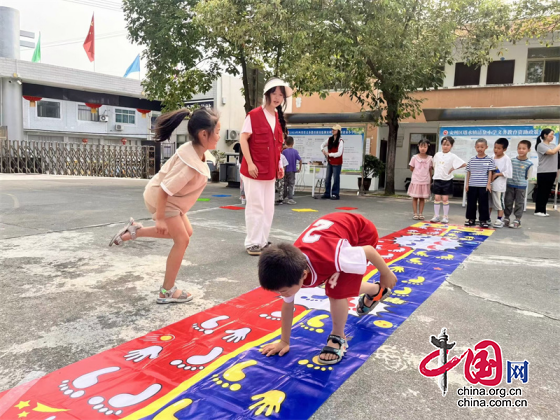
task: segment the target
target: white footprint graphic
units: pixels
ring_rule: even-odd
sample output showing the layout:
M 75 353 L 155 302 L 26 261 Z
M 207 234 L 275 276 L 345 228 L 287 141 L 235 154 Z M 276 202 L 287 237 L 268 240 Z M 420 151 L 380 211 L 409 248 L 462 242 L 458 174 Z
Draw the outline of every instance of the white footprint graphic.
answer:
M 128 407 L 132 406 L 147 400 L 157 394 L 163 387 L 159 384 L 153 384 L 137 395 L 129 394 L 120 394 L 113 397 L 109 400 L 107 405 L 117 409 Z M 104 397 L 97 396 L 89 399 L 88 404 L 92 405 L 94 410 L 95 410 L 106 415 L 114 414 L 118 416 L 122 414 L 123 410 L 114 411 L 104 405 Z
M 100 376 L 120 370 L 120 367 L 108 367 L 91 372 L 83 375 L 77 378 L 72 382 L 71 386 L 74 388 L 80 389 L 80 391 L 70 388 L 69 380 L 63 380 L 59 386 L 60 390 L 65 394 L 63 395 L 68 395 L 72 398 L 78 398 L 86 394 L 83 390 L 97 384 Z
M 208 320 L 203 322 L 202 322 L 199 327 L 198 323 L 193 324 L 193 328 L 198 331 L 202 332 L 205 334 L 211 334 L 213 333 L 215 328 L 219 326 L 218 322 L 224 320 L 228 319 L 231 317 L 223 315 L 225 316 L 219 316 Z
M 281 311 L 276 311 L 269 314 L 260 314 L 259 316 L 266 319 L 276 321 L 281 319 Z
M 196 370 L 203 370 L 205 365 L 217 358 L 223 352 L 223 348 L 219 347 L 215 347 L 206 355 L 197 355 L 189 357 L 184 363 L 182 360 L 175 360 L 169 363 L 180 369 L 195 371 Z

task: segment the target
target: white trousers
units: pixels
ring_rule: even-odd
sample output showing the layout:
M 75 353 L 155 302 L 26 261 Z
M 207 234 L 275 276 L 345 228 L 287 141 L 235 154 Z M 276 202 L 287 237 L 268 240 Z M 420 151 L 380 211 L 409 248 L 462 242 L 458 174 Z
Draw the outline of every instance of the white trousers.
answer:
M 264 181 L 251 178 L 241 175 L 244 185 L 246 200 L 245 215 L 247 235 L 245 241 L 246 248 L 256 245 L 263 247 L 267 244 L 273 220 L 275 205 L 275 180 Z

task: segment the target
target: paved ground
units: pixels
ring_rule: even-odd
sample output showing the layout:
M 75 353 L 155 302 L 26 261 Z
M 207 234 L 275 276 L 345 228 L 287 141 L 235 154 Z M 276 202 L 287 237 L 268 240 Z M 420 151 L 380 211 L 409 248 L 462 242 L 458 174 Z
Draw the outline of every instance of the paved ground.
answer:
M 57 177 L 0 175 L 0 291 L 2 298 L 0 320 L 0 392 L 34 376 L 50 372 L 164 326 L 255 288 L 257 259 L 247 256 L 243 250 L 244 226 L 243 212 L 219 210 L 220 205 L 237 203 L 236 192 L 221 185 L 209 185 L 202 195 L 233 194 L 231 198 L 212 198 L 210 202 L 198 203 L 190 216 L 195 232 L 178 279 L 196 296 L 194 303 L 180 306 L 158 306 L 154 303 L 170 244 L 160 240 L 139 240 L 121 248 L 107 248 L 108 240 L 129 215 L 149 223 L 141 194 L 146 181 Z M 478 418 L 560 419 L 560 368 L 557 355 L 560 332 L 560 213 L 553 211 L 550 218 L 535 218 L 530 210 L 524 217 L 523 230 L 501 229 L 485 242 L 384 344 L 317 412 L 314 419 L 379 417 L 403 419 L 444 417 L 457 419 Z M 428 337 L 446 326 L 461 351 L 488 337 L 501 344 L 505 359 L 530 361 L 530 381 L 522 388 L 529 407 L 516 409 L 457 408 L 457 389 L 468 385 L 460 369 L 450 372 L 450 393 L 443 399 L 435 381 L 421 376 L 417 367 L 422 358 L 433 350 Z M 315 200 L 308 196 L 297 198 L 299 208 L 316 208 L 320 213 L 294 213 L 289 206 L 277 206 L 272 235 L 274 241 L 292 240 L 314 219 L 340 205 L 354 206 L 376 224 L 382 236 L 412 224 L 409 200 L 384 198 L 362 198 L 348 194 L 339 202 Z M 463 210 L 459 204 L 452 204 L 451 223 L 463 223 Z

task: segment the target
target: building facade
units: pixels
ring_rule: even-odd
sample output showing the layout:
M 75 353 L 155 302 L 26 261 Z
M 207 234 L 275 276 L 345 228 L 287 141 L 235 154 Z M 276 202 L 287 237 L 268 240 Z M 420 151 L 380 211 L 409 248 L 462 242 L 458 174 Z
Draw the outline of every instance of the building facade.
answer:
M 406 179 L 410 177 L 409 163 L 411 156 L 417 153 L 416 145 L 420 139 L 426 138 L 438 145 L 440 127 L 454 125 L 466 126 L 473 125 L 533 125 L 560 124 L 560 111 L 556 118 L 548 112 L 547 117 L 541 119 L 537 116 L 539 110 L 552 109 L 560 105 L 560 47 L 544 47 L 537 42 L 531 41 L 527 43 L 522 42 L 516 45 L 507 45 L 504 53 L 500 55 L 494 51 L 492 55 L 494 62 L 478 68 L 467 66 L 460 61 L 446 66 L 443 86 L 437 90 L 419 91 L 413 95 L 424 101 L 422 105 L 424 112 L 414 118 L 405 119 L 400 122 L 397 141 L 397 153 L 395 165 L 395 189 L 404 191 Z M 324 101 L 317 95 L 293 99 L 293 113 L 339 113 L 360 112 L 360 105 L 349 98 L 331 91 Z M 483 119 L 437 120 L 427 117 L 429 110 L 467 110 L 487 107 L 497 116 L 493 119 Z M 370 139 L 370 152 L 384 160 L 388 136 L 388 127 L 383 125 L 379 127 L 368 126 L 366 137 Z M 514 108 L 531 110 L 527 117 L 507 118 L 507 111 Z M 384 177 L 379 177 L 379 188 L 383 187 Z M 501 118 L 499 110 L 504 111 Z

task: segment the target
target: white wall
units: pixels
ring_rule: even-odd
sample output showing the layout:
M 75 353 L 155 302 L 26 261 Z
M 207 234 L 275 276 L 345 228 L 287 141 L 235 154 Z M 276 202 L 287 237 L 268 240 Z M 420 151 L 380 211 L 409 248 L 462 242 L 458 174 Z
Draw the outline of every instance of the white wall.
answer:
M 226 152 L 233 152 L 233 146 L 236 142 L 232 142 L 226 145 L 226 141 L 227 130 L 241 130 L 245 117 L 245 107 L 244 109 L 245 100 L 241 91 L 243 84 L 242 79 L 227 75 L 225 75 L 218 79 L 217 88 L 217 94 L 215 100 L 215 106 L 220 114 L 221 130 L 221 137 L 217 149 Z
M 93 144 L 97 144 L 96 140 L 103 139 L 109 139 L 108 143 L 120 142 L 120 138 L 127 138 L 127 144 L 139 144 L 140 140 L 147 139 L 150 122 L 149 115 L 142 119 L 142 114 L 133 109 L 135 112 L 135 124 L 121 124 L 124 130 L 120 131 L 115 130 L 116 119 L 115 118 L 115 108 L 130 109 L 110 106 L 103 106 L 98 109 L 100 115 L 106 114 L 109 118 L 108 122 L 100 122 L 78 120 L 78 107 L 79 103 L 70 101 L 64 101 L 45 98 L 45 100 L 60 103 L 60 118 L 53 118 L 37 117 L 38 107 L 31 107 L 29 101 L 22 99 L 23 103 L 23 119 L 24 131 L 29 134 L 39 132 L 49 136 L 50 132 L 54 137 L 61 134 L 72 137 L 88 138 Z
M 502 55 L 498 55 L 498 50 L 491 51 L 491 57 L 494 61 L 507 60 L 515 60 L 514 79 L 512 84 L 525 84 L 526 77 L 528 49 L 533 48 L 544 47 L 537 42 L 539 41 L 531 40 L 528 45 L 523 40 L 516 45 L 509 43 L 504 47 Z M 446 65 L 445 69 L 446 77 L 445 76 L 443 87 L 454 87 L 455 67 L 455 62 L 451 65 Z M 488 66 L 482 66 L 481 68 L 479 86 L 486 86 L 486 82 Z M 458 62 L 463 61 L 458 58 Z

